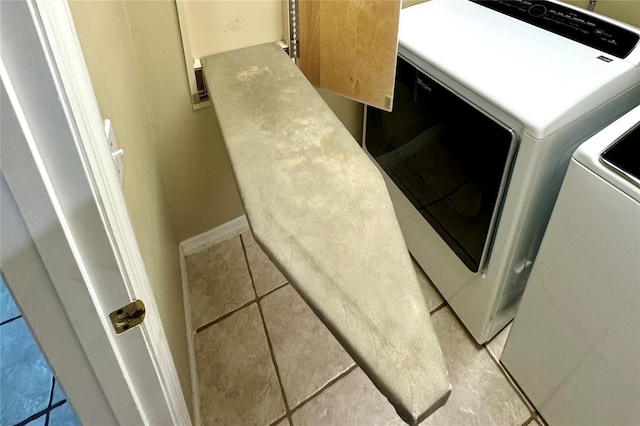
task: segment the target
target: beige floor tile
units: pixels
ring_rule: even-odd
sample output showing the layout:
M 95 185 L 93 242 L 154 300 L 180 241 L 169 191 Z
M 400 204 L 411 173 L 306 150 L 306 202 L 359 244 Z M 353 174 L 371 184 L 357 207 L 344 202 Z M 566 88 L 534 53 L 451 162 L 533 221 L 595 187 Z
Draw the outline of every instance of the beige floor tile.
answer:
M 423 295 L 427 303 L 428 308 L 430 312 L 442 304 L 445 301 L 436 288 L 416 261 L 412 257 L 412 262 L 418 278 Z
M 286 418 L 285 418 L 281 420 L 281 421 L 274 425 L 275 426 L 290 426 L 290 423 L 288 419 Z
M 489 342 L 485 345 L 494 358 L 499 361 L 503 351 L 511 329 L 512 321 L 504 328 Z M 527 398 L 521 390 L 517 389 L 515 390 L 528 408 L 530 412 L 534 412 L 535 408 L 531 402 Z M 503 365 L 501 368 L 502 372 L 506 375 L 511 384 L 517 388 L 517 385 L 514 379 L 510 376 L 508 370 L 507 372 Z M 535 421 L 532 425 L 536 425 Z
M 354 362 L 338 342 L 291 286 L 288 285 L 268 295 L 260 302 L 283 385 L 289 406 L 293 408 L 352 366 Z
M 249 230 L 241 235 L 245 247 L 247 258 L 256 290 L 257 294 L 260 296 L 286 283 L 286 279 L 263 251 L 254 239 Z
M 385 425 L 404 425 L 392 406 L 360 369 L 356 368 L 292 414 L 292 426 L 327 426 L 334 425 L 338 426 L 347 425 L 351 426 L 368 425 L 380 426 Z
M 507 339 L 511 328 L 512 323 L 510 323 L 502 330 L 489 342 L 486 345 L 489 350 L 496 359 L 499 360 L 501 356 Z
M 255 296 L 239 236 L 220 243 L 214 246 L 186 258 L 192 318 L 192 326 L 194 330 L 207 324 L 212 321 L 254 299 Z
M 436 425 L 440 426 L 451 425 L 503 425 L 507 426 L 522 425 L 531 415 L 525 405 L 511 386 L 502 372 L 482 347 L 476 344 L 466 332 L 449 307 L 445 307 L 431 317 L 449 369 L 453 388 L 452 393 L 447 403 L 426 420 L 422 425 Z
M 269 350 L 267 340 L 257 304 L 252 304 L 196 334 L 195 339 L 195 347 L 202 425 L 269 425 L 285 414 L 285 409 L 276 373 Z

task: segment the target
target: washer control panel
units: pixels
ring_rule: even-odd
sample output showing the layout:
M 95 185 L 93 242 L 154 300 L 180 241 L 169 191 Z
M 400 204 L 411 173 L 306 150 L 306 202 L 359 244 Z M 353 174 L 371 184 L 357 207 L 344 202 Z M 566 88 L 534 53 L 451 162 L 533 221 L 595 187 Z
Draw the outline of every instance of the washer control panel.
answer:
M 626 58 L 640 40 L 640 35 L 634 32 L 573 9 L 544 0 L 470 0 L 476 3 L 557 34 L 589 46 L 619 58 Z

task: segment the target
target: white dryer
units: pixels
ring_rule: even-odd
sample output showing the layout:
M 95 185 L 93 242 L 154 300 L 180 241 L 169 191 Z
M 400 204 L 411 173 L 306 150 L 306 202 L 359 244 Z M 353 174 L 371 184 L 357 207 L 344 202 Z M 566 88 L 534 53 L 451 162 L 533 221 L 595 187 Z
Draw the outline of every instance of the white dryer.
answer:
M 568 425 L 640 425 L 640 244 L 640 106 L 616 121 L 579 147 L 570 164 L 525 292 L 501 358 L 502 362 L 549 424 Z
M 512 319 L 526 283 L 572 153 L 581 142 L 640 103 L 640 30 L 559 2 L 540 0 L 434 0 L 402 10 L 399 31 L 399 47 L 394 104 L 392 113 L 366 108 L 365 148 L 384 175 L 409 249 L 479 344 L 487 341 Z

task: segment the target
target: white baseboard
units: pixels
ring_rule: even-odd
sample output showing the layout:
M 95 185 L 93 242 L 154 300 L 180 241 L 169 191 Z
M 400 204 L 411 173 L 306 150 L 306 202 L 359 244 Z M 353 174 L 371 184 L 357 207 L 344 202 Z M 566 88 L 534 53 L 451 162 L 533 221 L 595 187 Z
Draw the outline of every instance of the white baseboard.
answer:
M 210 247 L 223 241 L 238 235 L 249 230 L 249 225 L 246 216 L 244 215 L 239 217 L 210 230 L 188 239 L 180 243 L 180 247 L 185 257 L 195 253 Z
M 194 420 L 193 424 L 196 426 L 201 426 L 200 405 L 200 399 L 195 355 L 194 340 L 196 332 L 192 327 L 191 318 L 191 313 L 190 294 L 188 284 L 188 277 L 186 265 L 186 257 L 193 254 L 210 247 L 223 241 L 241 234 L 249 230 L 249 225 L 245 215 L 243 215 L 217 227 L 198 235 L 184 241 L 179 244 L 179 256 L 186 328 L 188 344 L 188 354 L 189 358 L 192 393 L 194 416 Z
M 186 265 L 186 256 L 180 244 L 179 249 L 179 261 L 181 276 L 182 290 L 186 329 L 190 374 L 192 394 L 193 420 L 193 426 L 201 426 L 200 409 L 200 401 L 194 343 L 195 331 L 192 329 L 190 295 L 188 284 L 188 277 Z

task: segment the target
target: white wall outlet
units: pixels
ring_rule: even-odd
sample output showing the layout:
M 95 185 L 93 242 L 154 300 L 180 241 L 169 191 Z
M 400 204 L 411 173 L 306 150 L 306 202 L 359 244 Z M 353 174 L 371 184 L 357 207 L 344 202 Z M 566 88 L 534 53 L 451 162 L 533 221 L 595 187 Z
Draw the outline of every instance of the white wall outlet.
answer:
M 124 154 L 124 150 L 118 147 L 113 129 L 112 122 L 108 119 L 104 119 L 104 129 L 107 139 L 116 170 L 119 176 L 121 185 L 123 180 L 123 170 L 122 155 Z

